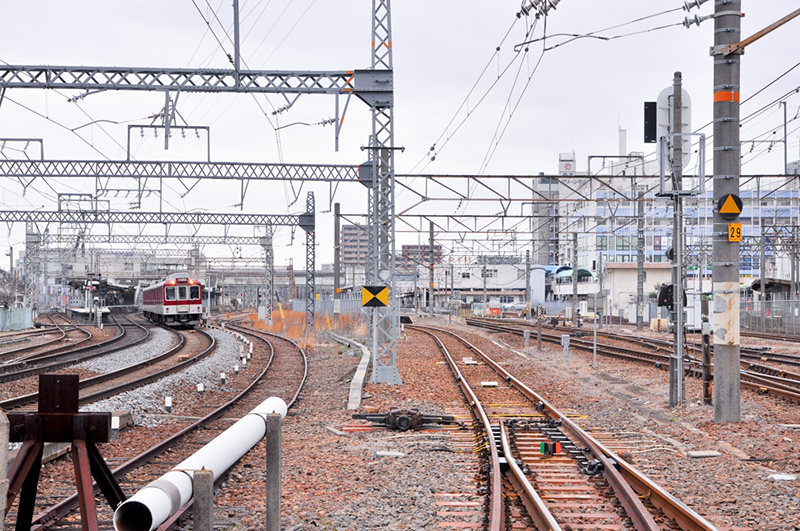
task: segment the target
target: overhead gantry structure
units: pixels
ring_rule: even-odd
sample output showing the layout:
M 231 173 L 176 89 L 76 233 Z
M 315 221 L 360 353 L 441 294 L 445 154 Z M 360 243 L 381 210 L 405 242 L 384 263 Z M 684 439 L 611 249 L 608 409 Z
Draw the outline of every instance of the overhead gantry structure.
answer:
M 372 112 L 372 130 L 368 144 L 371 172 L 369 209 L 374 231 L 370 256 L 370 278 L 373 283 L 379 280 L 394 288 L 394 188 L 393 83 L 390 0 L 372 0 L 372 60 L 370 69 L 327 71 L 282 71 L 244 70 L 239 67 L 239 43 L 236 39 L 234 69 L 213 69 L 0 65 L 0 97 L 9 89 L 60 89 L 83 90 L 86 94 L 111 90 L 164 92 L 168 101 L 170 93 L 315 94 L 332 96 L 338 97 L 354 95 L 367 104 Z M 338 167 L 193 163 L 140 163 L 127 161 L 107 163 L 92 161 L 43 161 L 31 164 L 15 160 L 16 165 L 1 171 L 4 175 L 33 178 L 48 174 L 55 176 L 86 176 L 111 173 L 115 176 L 134 176 L 144 179 L 183 171 L 186 178 L 203 178 L 209 169 L 218 177 L 241 178 L 243 195 L 245 180 L 279 174 L 279 178 L 303 180 L 310 177 L 326 181 L 332 174 L 335 181 L 341 178 Z M 72 223 L 77 216 L 87 223 L 158 223 L 165 215 L 168 223 L 209 223 L 211 214 L 198 215 L 191 221 L 184 221 L 180 214 L 142 214 L 137 221 L 129 221 L 131 213 L 90 212 L 83 215 L 72 212 L 28 213 L 32 216 L 16 216 L 8 212 L 0 215 L 9 221 Z M 379 381 L 400 383 L 396 365 L 396 341 L 399 329 L 399 305 L 394 300 L 387 311 L 379 313 L 379 352 L 375 353 Z M 29 231 L 25 241 L 32 251 L 38 248 L 38 235 Z M 347 179 L 354 179 L 353 167 L 346 167 Z M 238 22 L 238 1 L 234 0 L 234 11 Z M 313 292 L 306 301 L 313 308 Z M 249 220 L 258 225 L 258 216 L 253 215 Z M 315 250 L 309 246 L 307 260 Z M 231 177 L 231 168 L 240 173 Z M 105 189 L 98 183 L 98 194 Z

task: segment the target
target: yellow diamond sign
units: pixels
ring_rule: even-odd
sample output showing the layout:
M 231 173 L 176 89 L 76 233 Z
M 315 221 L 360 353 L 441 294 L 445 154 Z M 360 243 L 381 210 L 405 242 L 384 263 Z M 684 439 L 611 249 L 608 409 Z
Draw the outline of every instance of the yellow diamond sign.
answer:
M 388 307 L 388 302 L 389 290 L 388 286 L 362 286 L 362 307 Z

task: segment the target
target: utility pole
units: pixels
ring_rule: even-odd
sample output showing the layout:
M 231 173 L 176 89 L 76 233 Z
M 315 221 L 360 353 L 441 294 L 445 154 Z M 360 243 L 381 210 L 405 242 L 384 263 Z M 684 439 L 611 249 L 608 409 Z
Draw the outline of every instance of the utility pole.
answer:
M 674 352 L 670 359 L 670 380 L 669 402 L 670 408 L 682 404 L 684 398 L 683 393 L 683 328 L 684 324 L 683 311 L 683 265 L 682 261 L 683 247 L 683 228 L 682 173 L 683 159 L 682 148 L 682 76 L 680 72 L 675 72 L 673 85 L 672 116 L 672 176 L 673 188 L 672 192 L 673 202 L 673 233 L 672 244 L 674 256 L 672 267 L 673 299 L 673 320 Z
M 530 261 L 531 257 L 530 252 L 526 250 L 526 258 L 525 281 L 525 294 L 526 310 L 525 314 L 526 320 L 530 320 L 531 308 L 531 290 L 530 286 L 531 280 L 531 266 Z
M 450 302 L 448 315 L 449 317 L 448 322 L 451 323 L 452 321 L 452 316 L 454 305 L 454 267 L 452 263 L 450 265 Z
M 484 254 L 483 259 L 483 267 L 482 271 L 483 285 L 483 312 L 485 318 L 488 314 L 487 285 L 487 267 L 486 269 L 487 262 L 487 258 Z
M 576 327 L 578 323 L 577 313 L 578 309 L 578 235 L 576 231 L 573 235 L 573 268 L 572 285 L 573 289 L 572 306 L 572 326 Z
M 339 203 L 334 203 L 334 264 L 333 268 L 334 270 L 334 291 L 333 295 L 334 303 L 333 309 L 334 321 L 338 322 L 338 318 L 340 311 L 341 287 L 340 273 L 341 261 L 341 244 L 340 227 L 341 219 Z
M 600 328 L 603 329 L 603 320 L 606 313 L 606 309 L 607 301 L 605 297 L 604 289 L 604 276 L 603 261 L 603 257 L 602 253 L 598 253 L 597 258 L 597 271 L 599 287 L 599 292 L 602 298 L 602 307 L 600 323 Z
M 764 228 L 764 221 L 762 215 L 762 211 L 761 200 L 762 196 L 761 187 L 761 178 L 757 176 L 757 195 L 759 203 L 759 228 L 761 235 L 759 270 L 760 274 L 760 321 L 759 330 L 766 333 L 766 285 L 765 281 L 766 277 L 766 234 Z
M 716 422 L 737 422 L 741 421 L 740 386 L 740 372 L 739 243 L 728 241 L 728 220 L 723 217 L 717 208 L 714 213 L 712 263 L 714 315 L 714 417 Z M 714 45 L 711 52 L 714 62 L 714 201 L 717 205 L 721 199 L 729 194 L 738 196 L 740 171 L 740 72 L 741 52 L 730 53 L 728 45 L 738 44 L 741 36 L 741 2 L 737 0 L 725 2 L 715 2 Z
M 434 228 L 433 221 L 431 221 L 429 227 L 429 254 L 430 258 L 429 271 L 429 306 L 430 316 L 434 317 L 434 266 L 435 262 L 434 253 Z
M 645 258 L 644 253 L 645 244 L 644 223 L 644 192 L 639 192 L 637 204 L 637 284 L 636 307 L 636 329 L 640 331 L 643 327 L 644 286 L 644 262 Z

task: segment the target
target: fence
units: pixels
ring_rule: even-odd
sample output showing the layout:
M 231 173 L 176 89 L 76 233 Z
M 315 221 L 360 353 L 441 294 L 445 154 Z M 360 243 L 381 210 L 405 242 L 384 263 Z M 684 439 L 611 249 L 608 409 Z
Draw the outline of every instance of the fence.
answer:
M 29 308 L 19 308 L 17 309 L 8 309 L 0 310 L 0 331 L 6 331 L 19 330 L 33 327 L 33 310 Z
M 339 299 L 339 313 L 346 315 L 356 315 L 362 313 L 362 300 L 359 292 L 358 297 L 350 296 Z M 325 300 L 319 300 L 315 301 L 315 313 L 323 315 L 327 312 L 331 317 L 334 313 L 334 300 L 327 299 Z M 303 314 L 306 310 L 304 299 L 294 299 L 292 302 L 292 310 Z
M 742 295 L 740 307 L 740 325 L 742 330 L 748 331 L 796 335 L 800 332 L 800 301 L 789 296 L 773 295 L 771 300 L 760 300 Z

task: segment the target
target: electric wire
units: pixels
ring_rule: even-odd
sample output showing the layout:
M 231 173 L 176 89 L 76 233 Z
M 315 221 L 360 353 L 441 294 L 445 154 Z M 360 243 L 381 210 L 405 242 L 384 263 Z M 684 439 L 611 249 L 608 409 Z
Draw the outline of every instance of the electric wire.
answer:
M 483 69 L 460 105 L 442 132 L 433 143 L 431 151 L 435 154 L 441 151 L 444 147 L 460 128 L 464 123 L 484 100 L 491 90 L 495 87 L 502 76 L 502 72 L 495 80 L 483 95 L 479 98 L 478 102 L 472 109 L 467 111 L 466 117 L 460 122 L 454 131 L 450 135 L 448 132 L 463 109 L 468 105 L 470 97 L 476 89 L 491 65 L 499 55 L 500 50 L 519 20 L 515 19 L 510 26 L 485 65 Z M 430 161 L 430 155 L 426 153 L 408 173 L 414 173 L 417 167 L 426 160 Z M 511 62 L 507 65 L 503 73 L 508 69 L 520 55 L 515 55 Z M 447 140 L 436 151 L 436 147 L 447 134 Z M 419 171 L 423 172 L 427 166 L 427 164 Z

